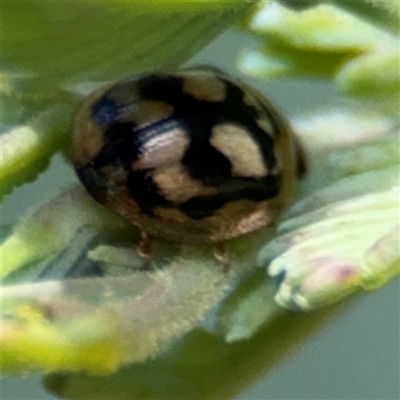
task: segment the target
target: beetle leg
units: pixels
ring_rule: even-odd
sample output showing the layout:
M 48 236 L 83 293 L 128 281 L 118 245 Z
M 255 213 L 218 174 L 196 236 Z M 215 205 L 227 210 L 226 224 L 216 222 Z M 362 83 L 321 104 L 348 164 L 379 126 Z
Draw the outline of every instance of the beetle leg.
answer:
M 141 235 L 141 240 L 139 243 L 137 250 L 138 253 L 143 260 L 144 264 L 142 268 L 144 270 L 149 270 L 151 264 L 152 256 L 153 240 L 153 236 L 142 230 Z
M 226 250 L 223 242 L 218 242 L 214 244 L 214 256 L 221 264 L 223 268 L 224 273 L 228 273 L 230 269 L 231 263 L 231 261 L 229 255 Z

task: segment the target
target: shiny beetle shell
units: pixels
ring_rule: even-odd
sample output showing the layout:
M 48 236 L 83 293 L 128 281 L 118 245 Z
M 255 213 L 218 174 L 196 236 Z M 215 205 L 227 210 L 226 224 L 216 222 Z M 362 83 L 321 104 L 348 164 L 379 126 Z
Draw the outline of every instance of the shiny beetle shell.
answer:
M 292 132 L 287 122 L 270 103 L 255 91 L 234 81 L 227 74 L 212 68 L 198 68 L 169 73 L 149 73 L 119 81 L 95 93 L 86 100 L 78 115 L 73 138 L 73 154 L 76 171 L 87 190 L 95 199 L 147 233 L 172 240 L 191 243 L 208 242 L 221 242 L 266 226 L 274 226 L 290 199 L 296 176 L 297 155 Z

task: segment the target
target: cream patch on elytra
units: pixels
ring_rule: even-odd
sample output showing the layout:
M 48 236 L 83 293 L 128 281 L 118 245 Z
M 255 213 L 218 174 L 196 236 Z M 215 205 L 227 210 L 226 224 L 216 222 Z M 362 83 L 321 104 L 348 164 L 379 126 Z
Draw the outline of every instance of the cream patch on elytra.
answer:
M 208 73 L 199 73 L 199 72 L 191 74 L 190 72 L 186 72 L 183 78 L 183 92 L 192 95 L 196 99 L 200 101 L 219 102 L 225 101 L 226 93 L 226 86 L 224 82 L 212 74 Z
M 182 203 L 194 197 L 201 196 L 208 196 L 213 195 L 217 192 L 216 188 L 204 186 L 200 181 L 192 179 L 187 172 L 184 166 L 180 164 L 177 164 L 158 169 L 154 172 L 152 177 L 154 182 L 166 200 L 177 203 Z
M 119 111 L 120 115 L 117 122 L 133 122 L 136 129 L 140 128 L 141 129 L 151 125 L 152 124 L 157 123 L 167 118 L 173 113 L 174 109 L 172 105 L 165 102 L 152 100 L 153 101 L 147 101 L 141 100 L 140 102 L 132 103 L 125 106 Z
M 232 165 L 232 173 L 234 176 L 260 178 L 265 177 L 268 173 L 267 165 L 265 165 L 261 151 L 258 145 L 248 133 L 246 129 L 231 123 L 225 123 L 214 126 L 212 130 L 212 134 L 210 140 L 211 145 L 217 149 L 221 153 L 228 158 Z

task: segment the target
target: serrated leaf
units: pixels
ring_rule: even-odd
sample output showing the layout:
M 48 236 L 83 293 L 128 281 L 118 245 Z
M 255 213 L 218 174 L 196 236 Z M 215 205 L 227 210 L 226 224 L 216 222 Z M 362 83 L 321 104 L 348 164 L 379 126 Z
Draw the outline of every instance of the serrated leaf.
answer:
M 337 301 L 361 289 L 369 289 L 383 285 L 400 272 L 398 247 L 399 229 L 398 223 L 400 212 L 399 179 L 399 158 L 398 135 L 396 129 L 393 134 L 379 137 L 365 143 L 340 147 L 330 152 L 325 150 L 324 161 L 319 161 L 319 172 L 322 176 L 320 190 L 315 190 L 315 178 L 318 174 L 318 165 L 313 165 L 314 177 L 305 182 L 303 188 L 304 198 L 292 207 L 278 229 L 278 236 L 265 246 L 259 255 L 259 261 L 268 268 L 269 274 L 279 280 L 279 290 L 275 298 L 278 303 L 284 307 L 305 310 L 311 310 Z M 327 118 L 325 122 L 327 126 L 332 125 L 334 121 Z M 325 140 L 329 140 L 329 136 L 325 136 Z M 357 141 L 357 135 L 353 140 Z

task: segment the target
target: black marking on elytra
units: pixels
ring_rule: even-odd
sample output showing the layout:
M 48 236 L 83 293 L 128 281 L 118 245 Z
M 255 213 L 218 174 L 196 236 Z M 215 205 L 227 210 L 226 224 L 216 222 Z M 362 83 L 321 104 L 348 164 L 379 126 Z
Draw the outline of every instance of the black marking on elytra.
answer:
M 214 123 L 213 119 L 210 118 L 210 114 L 206 114 L 200 119 L 194 118 L 186 118 L 185 123 L 185 127 L 191 139 L 191 145 L 186 151 L 181 163 L 187 168 L 190 176 L 194 179 L 202 181 L 206 185 L 211 185 L 218 186 L 223 182 L 230 179 L 232 166 L 228 158 L 221 153 L 210 144 L 211 129 Z
M 276 112 L 274 108 L 264 100 L 262 95 L 256 92 L 253 92 L 253 100 L 257 103 L 253 105 L 244 103 L 244 96 L 242 97 L 243 107 L 249 115 L 250 115 L 256 120 L 259 118 L 267 118 L 271 124 L 273 129 L 270 133 L 274 136 L 279 136 L 280 133 L 284 124 L 280 115 Z M 227 95 L 227 100 L 229 100 L 229 97 L 233 98 L 238 96 L 237 92 L 240 91 L 244 95 L 244 93 L 242 89 L 230 80 L 228 78 L 227 80 L 223 79 L 228 86 L 229 92 Z M 260 114 L 259 110 L 260 108 L 263 114 Z
M 117 119 L 119 115 L 119 112 L 121 108 L 116 102 L 111 99 L 106 95 L 105 95 L 92 105 L 91 112 L 91 118 L 100 126 L 104 128 L 112 125 Z
M 132 171 L 129 175 L 127 182 L 127 187 L 131 196 L 137 203 L 143 213 L 154 218 L 154 208 L 158 206 L 171 207 L 174 205 L 167 200 L 158 192 L 158 188 L 151 176 L 151 170 L 142 170 L 140 171 Z
M 108 188 L 108 179 L 105 173 L 100 170 L 95 169 L 91 164 L 85 166 L 75 165 L 75 169 L 79 179 L 90 194 L 99 202 L 103 204 L 107 201 Z
M 179 209 L 183 212 L 190 218 L 197 220 L 212 216 L 212 215 L 229 202 L 243 200 L 261 201 L 275 197 L 280 191 L 282 184 L 282 180 L 281 176 L 273 176 L 271 175 L 259 180 L 248 178 L 237 178 L 232 181 L 228 187 L 222 188 L 220 192 L 211 196 L 201 196 L 195 197 L 179 205 Z
M 182 162 L 189 171 L 190 175 L 193 179 L 200 180 L 207 186 L 217 186 L 226 180 L 231 179 L 231 173 L 232 165 L 228 158 L 207 143 L 196 142 L 192 144 L 186 152 L 182 160 Z
M 143 145 L 149 140 L 155 137 L 163 134 L 175 128 L 180 125 L 172 117 L 169 117 L 145 127 L 141 128 L 136 128 L 134 123 L 128 122 L 120 123 L 116 123 L 108 128 L 104 134 L 105 144 L 93 161 L 94 168 L 101 168 L 107 165 L 122 165 L 125 169 L 129 170 L 132 163 L 143 151 Z
M 268 135 L 257 125 L 256 121 L 252 120 L 248 122 L 246 128 L 249 134 L 252 138 L 257 144 L 260 150 L 265 164 L 269 169 L 273 169 L 276 166 L 277 162 L 274 152 L 274 142 L 272 138 Z
M 171 126 L 162 128 L 163 123 L 158 129 L 154 124 L 149 128 L 145 128 L 141 130 L 134 128 L 134 124 L 130 123 L 117 123 L 106 130 L 104 135 L 105 139 L 105 144 L 93 160 L 93 164 L 97 169 L 107 165 L 122 165 L 127 166 L 128 170 L 133 160 L 134 160 L 141 154 L 144 143 L 153 137 L 165 132 L 167 130 L 171 129 Z
M 138 92 L 139 92 L 141 98 L 145 100 L 153 100 L 164 101 L 173 104 L 179 101 L 179 99 L 182 95 L 183 85 L 183 78 L 174 75 L 166 74 L 158 74 L 156 73 L 143 76 L 142 78 L 137 81 Z
M 117 141 L 123 139 L 130 138 L 132 137 L 136 126 L 133 122 L 117 122 L 119 123 L 115 123 L 106 129 L 104 135 L 106 140 L 110 141 L 108 142 Z
M 255 105 L 248 105 L 243 102 L 245 94 L 241 88 L 229 81 L 226 81 L 227 87 L 227 94 L 225 104 L 230 113 L 235 117 L 234 122 L 243 127 L 257 144 L 258 145 L 266 165 L 271 169 L 276 165 L 276 159 L 274 155 L 274 141 L 265 131 L 258 126 L 257 119 L 262 118 Z
M 142 144 L 140 137 L 135 131 L 135 125 L 129 121 L 124 123 L 116 123 L 109 127 L 104 133 L 105 143 L 103 147 L 92 161 L 93 166 L 96 170 L 108 165 L 117 166 L 122 166 L 125 170 L 130 170 L 130 166 L 133 160 L 139 155 Z
M 186 215 L 191 219 L 198 220 L 212 216 L 215 212 L 221 208 L 227 203 L 228 199 L 224 196 L 218 195 L 212 196 L 201 196 L 193 198 L 180 205 L 179 204 L 179 209 Z

